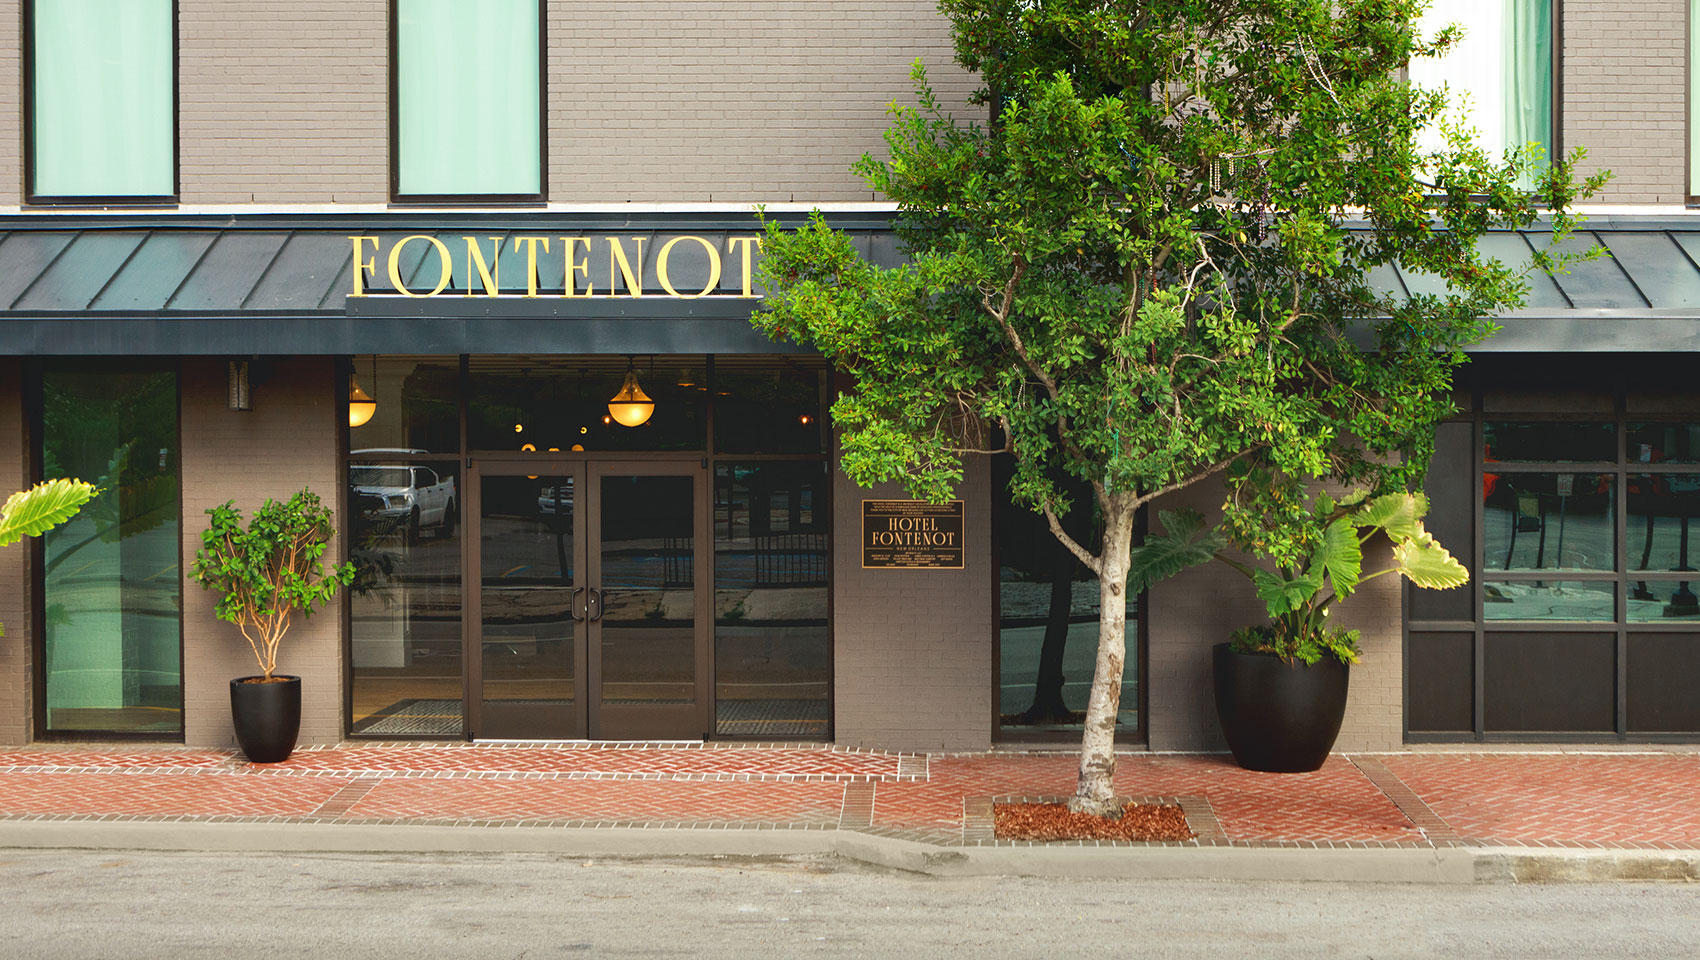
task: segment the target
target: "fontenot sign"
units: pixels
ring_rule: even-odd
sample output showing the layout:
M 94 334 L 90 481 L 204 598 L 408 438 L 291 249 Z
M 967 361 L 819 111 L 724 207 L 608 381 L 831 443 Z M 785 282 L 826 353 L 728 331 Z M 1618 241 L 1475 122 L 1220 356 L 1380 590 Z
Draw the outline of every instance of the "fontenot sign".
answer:
M 644 236 L 514 236 L 508 250 L 520 249 L 525 257 L 526 287 L 523 297 L 555 296 L 564 298 L 617 297 L 643 298 Z M 433 297 L 443 293 L 452 281 L 453 260 L 447 242 L 431 234 L 416 234 L 398 239 L 386 248 L 377 235 L 351 235 L 353 268 L 351 297 L 369 297 L 368 278 L 376 279 L 382 262 L 392 289 L 404 297 Z M 696 299 L 713 294 L 719 286 L 723 270 L 721 250 L 708 239 L 694 234 L 668 237 L 655 252 L 654 275 L 667 298 Z M 500 297 L 503 236 L 466 235 L 459 238 L 465 245 L 466 274 L 460 295 Z M 409 289 L 402 270 L 403 251 L 415 244 L 425 244 L 436 251 L 440 267 L 432 289 Z M 753 299 L 752 266 L 761 248 L 761 238 L 754 235 L 726 237 L 726 257 L 741 271 L 738 298 Z M 702 290 L 676 290 L 669 267 L 679 245 L 706 259 L 707 273 Z M 553 242 L 553 255 L 561 257 L 565 279 L 560 290 L 539 291 L 539 256 L 550 256 Z M 591 278 L 590 258 L 599 248 L 608 255 L 606 277 Z
M 963 533 L 963 501 L 957 500 L 939 504 L 913 500 L 862 500 L 862 568 L 964 569 Z

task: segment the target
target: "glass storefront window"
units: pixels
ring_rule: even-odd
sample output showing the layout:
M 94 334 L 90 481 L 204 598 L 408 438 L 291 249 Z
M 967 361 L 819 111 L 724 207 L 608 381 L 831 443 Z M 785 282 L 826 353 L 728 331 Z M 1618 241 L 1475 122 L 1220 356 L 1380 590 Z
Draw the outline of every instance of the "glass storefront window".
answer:
M 716 733 L 727 738 L 824 740 L 830 731 L 831 650 L 828 614 L 828 569 L 830 516 L 827 508 L 828 470 L 823 462 L 766 461 L 716 464 L 714 494 Z
M 357 385 L 376 402 L 375 411 L 367 423 L 349 430 L 350 453 L 359 456 L 381 451 L 408 451 L 416 453 L 456 453 L 460 452 L 459 363 L 456 357 L 384 357 L 357 357 L 352 370 Z
M 1628 476 L 1626 537 L 1628 569 L 1638 571 L 1684 571 L 1697 569 L 1693 564 L 1700 559 L 1700 542 L 1690 543 L 1691 528 L 1700 514 L 1700 474 L 1657 473 Z
M 356 566 L 356 579 L 348 589 L 351 631 L 353 733 L 367 736 L 459 736 L 462 731 L 461 521 L 463 506 L 460 471 L 454 461 L 416 461 L 398 458 L 349 464 L 350 559 Z
M 467 431 L 471 450 L 527 452 L 573 452 L 703 450 L 706 444 L 707 373 L 703 357 L 639 358 L 633 365 L 642 391 L 655 402 L 649 421 L 632 428 L 613 420 L 607 404 L 620 389 L 629 365 L 624 357 L 599 356 L 578 358 L 518 357 L 473 357 L 470 361 L 470 389 Z
M 42 371 L 42 472 L 46 477 L 81 477 L 103 488 L 74 518 L 44 535 L 44 658 L 46 727 L 49 732 L 109 732 L 170 735 L 182 732 L 180 593 L 180 470 L 178 428 L 178 381 L 175 371 L 156 364 L 51 360 Z
M 715 448 L 720 453 L 818 454 L 827 448 L 825 407 L 828 375 L 825 369 L 803 367 L 791 361 L 758 361 L 760 369 L 750 369 L 755 363 L 717 359 L 715 374 Z
M 1614 570 L 1615 479 L 1609 474 L 1537 473 L 1484 473 L 1483 496 L 1484 567 L 1490 570 Z
M 1648 623 L 1660 623 L 1678 620 L 1700 620 L 1700 575 L 1694 580 L 1677 580 L 1661 578 L 1629 581 L 1626 585 L 1625 594 L 1626 619 L 1631 622 Z
M 1613 581 L 1488 580 L 1483 583 L 1484 618 L 1489 621 L 1611 621 L 1615 619 L 1614 597 L 1615 585 Z
M 1099 635 L 1100 592 L 1097 578 L 1060 545 L 1041 516 L 1002 495 L 995 514 L 999 575 L 999 728 L 1007 738 L 1048 731 L 1080 731 L 1095 669 Z M 1127 646 L 1117 726 L 1125 732 L 1138 729 L 1139 597 L 1127 598 Z M 1095 528 L 1090 491 L 1075 497 L 1076 511 L 1064 519 L 1065 526 L 1081 543 L 1092 543 Z M 1011 468 L 1008 456 L 994 459 L 994 489 L 1006 490 Z
M 1611 462 L 1617 460 L 1616 433 L 1611 423 L 1516 421 L 1490 421 L 1484 423 L 1484 460 L 1490 462 Z
M 1627 460 L 1632 463 L 1700 463 L 1700 425 L 1683 423 L 1632 423 L 1627 424 Z

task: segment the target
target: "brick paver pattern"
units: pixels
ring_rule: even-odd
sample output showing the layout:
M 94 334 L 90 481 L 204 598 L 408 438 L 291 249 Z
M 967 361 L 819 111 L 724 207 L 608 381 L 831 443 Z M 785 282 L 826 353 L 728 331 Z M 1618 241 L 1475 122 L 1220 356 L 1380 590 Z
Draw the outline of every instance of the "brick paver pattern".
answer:
M 257 765 L 227 751 L 40 747 L 0 751 L 0 819 L 90 818 L 222 820 L 256 818 L 321 822 L 469 823 L 526 826 L 626 825 L 725 828 L 848 829 L 949 844 L 992 842 L 984 825 L 993 798 L 1069 795 L 1075 786 L 1075 757 L 1065 754 L 906 755 L 812 745 L 358 744 L 300 750 L 283 764 Z M 1128 753 L 1118 757 L 1117 791 L 1125 796 L 1181 798 L 1190 816 L 1211 827 L 1190 843 L 1262 846 L 1417 846 L 1455 843 L 1700 848 L 1700 754 L 1398 754 L 1333 758 L 1311 774 L 1260 774 L 1241 769 L 1225 756 Z
M 1700 754 L 1642 756 L 1550 754 L 1486 755 L 1395 755 L 1378 758 L 1459 834 L 1490 845 L 1663 846 L 1700 847 Z

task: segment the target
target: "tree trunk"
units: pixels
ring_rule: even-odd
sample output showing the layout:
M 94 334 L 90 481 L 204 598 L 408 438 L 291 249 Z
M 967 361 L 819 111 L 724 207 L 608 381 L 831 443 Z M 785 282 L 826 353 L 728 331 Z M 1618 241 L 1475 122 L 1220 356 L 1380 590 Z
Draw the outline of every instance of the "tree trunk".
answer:
M 1058 542 L 1054 549 L 1055 556 L 1049 612 L 1038 665 L 1033 700 L 1021 718 L 1027 724 L 1069 723 L 1073 716 L 1063 698 L 1062 690 L 1065 679 L 1061 671 L 1068 638 L 1072 599 L 1073 570 L 1077 560 Z
M 1135 514 L 1132 493 L 1110 493 L 1105 511 L 1103 540 L 1100 555 L 1100 634 L 1094 676 L 1086 713 L 1077 788 L 1068 805 L 1070 810 L 1108 817 L 1119 816 L 1120 808 L 1115 799 L 1114 780 L 1115 767 L 1114 740 L 1126 653 L 1126 590 Z

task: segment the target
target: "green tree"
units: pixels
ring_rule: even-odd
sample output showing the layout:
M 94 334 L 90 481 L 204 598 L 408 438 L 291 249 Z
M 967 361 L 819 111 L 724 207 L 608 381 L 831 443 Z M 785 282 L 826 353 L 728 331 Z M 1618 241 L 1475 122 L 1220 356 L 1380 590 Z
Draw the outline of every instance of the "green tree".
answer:
M 355 564 L 346 562 L 326 571 L 321 560 L 334 531 L 332 510 L 323 506 L 318 496 L 304 489 L 283 502 L 267 499 L 246 525 L 232 501 L 206 511 L 212 517 L 190 569 L 190 576 L 205 589 L 217 590 L 216 616 L 236 625 L 251 647 L 265 679 L 270 680 L 276 668 L 277 651 L 296 611 L 307 617 L 334 597 L 338 587 L 355 581 Z
M 95 485 L 76 479 L 59 478 L 41 482 L 27 490 L 13 493 L 0 508 L 0 546 L 6 546 L 27 537 L 39 536 L 74 516 L 80 508 L 100 491 Z M 0 636 L 4 636 L 4 625 L 0 623 Z
M 1572 225 L 1565 208 L 1604 180 L 1575 181 L 1579 153 L 1549 161 L 1535 145 L 1490 158 L 1464 130 L 1444 126 L 1446 148 L 1424 156 L 1415 135 L 1442 120 L 1445 94 L 1418 90 L 1401 78 L 1410 58 L 1442 55 L 1457 32 L 1426 40 L 1412 28 L 1421 0 L 942 0 L 961 65 L 982 75 L 994 123 L 961 122 L 945 114 L 917 63 L 918 104 L 892 107 L 887 158 L 864 156 L 853 169 L 896 205 L 908 262 L 889 270 L 868 263 L 818 216 L 797 232 L 767 221 L 761 272 L 767 299 L 755 322 L 772 337 L 810 342 L 856 382 L 832 407 L 847 475 L 860 484 L 899 480 L 915 496 L 943 500 L 962 478 L 964 456 L 1007 450 L 1017 463 L 1009 493 L 1045 516 L 1052 533 L 1100 579 L 1100 636 L 1073 808 L 1107 815 L 1113 811 L 1114 735 L 1122 675 L 1130 551 L 1138 509 L 1164 495 L 1227 473 L 1285 478 L 1273 488 L 1326 478 L 1373 495 L 1414 487 L 1425 469 L 1435 421 L 1452 411 L 1445 389 L 1465 347 L 1491 333 L 1490 317 L 1522 300 L 1521 269 L 1477 254 L 1482 233 L 1548 218 L 1561 237 Z M 1395 298 L 1373 284 L 1369 271 L 1391 262 L 1444 279 L 1447 292 Z M 1092 511 L 1100 534 L 1096 546 L 1071 536 L 1062 518 L 1072 510 Z M 1073 502 L 1055 478 L 1064 474 L 1090 486 L 1090 502 Z M 1229 524 L 1250 531 L 1257 521 L 1228 500 Z M 1557 260 L 1541 252 L 1533 266 L 1551 269 Z

